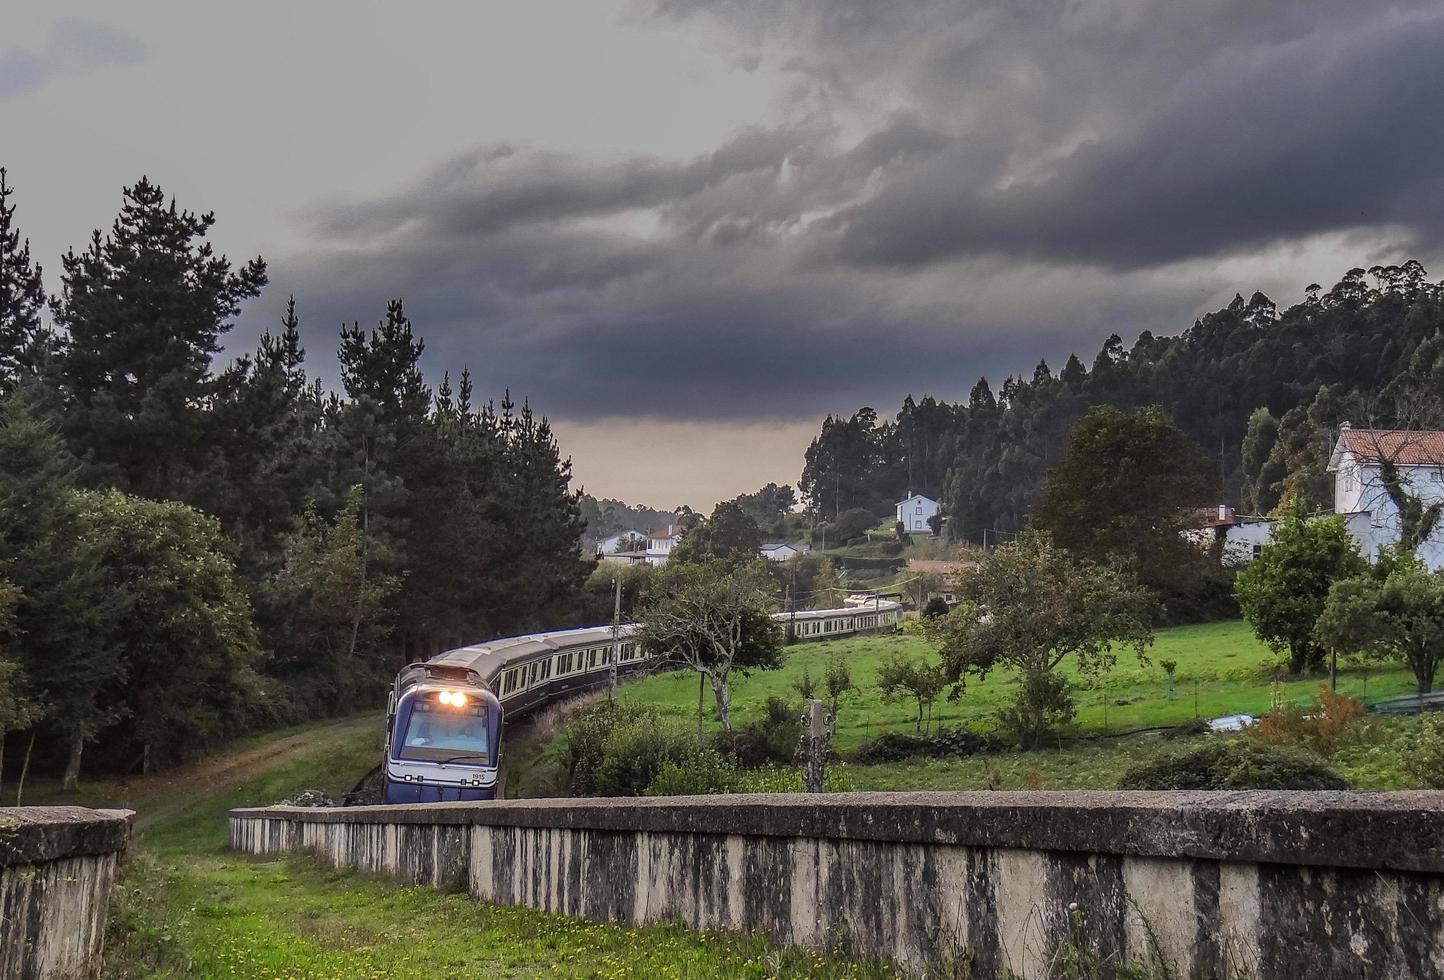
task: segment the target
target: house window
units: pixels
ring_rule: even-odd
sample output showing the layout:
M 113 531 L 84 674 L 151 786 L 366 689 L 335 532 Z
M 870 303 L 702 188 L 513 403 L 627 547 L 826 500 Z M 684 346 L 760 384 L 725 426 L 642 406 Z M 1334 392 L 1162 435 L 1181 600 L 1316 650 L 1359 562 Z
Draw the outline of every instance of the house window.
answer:
M 1261 555 L 1262 546 L 1256 543 L 1252 545 L 1252 554 L 1255 558 Z
M 1430 471 L 1429 478 L 1432 482 L 1440 483 L 1444 481 L 1444 469 L 1434 469 Z

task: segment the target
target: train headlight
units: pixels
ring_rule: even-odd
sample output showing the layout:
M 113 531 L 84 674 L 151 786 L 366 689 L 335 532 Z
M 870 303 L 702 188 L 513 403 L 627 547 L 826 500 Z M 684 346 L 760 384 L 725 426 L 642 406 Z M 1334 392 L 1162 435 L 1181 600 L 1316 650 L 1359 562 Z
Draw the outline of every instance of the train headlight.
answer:
M 466 705 L 467 701 L 466 693 L 457 691 L 452 694 L 452 704 L 459 707 Z
M 438 700 L 443 704 L 450 704 L 452 701 L 452 693 L 449 691 L 441 691 L 438 696 Z

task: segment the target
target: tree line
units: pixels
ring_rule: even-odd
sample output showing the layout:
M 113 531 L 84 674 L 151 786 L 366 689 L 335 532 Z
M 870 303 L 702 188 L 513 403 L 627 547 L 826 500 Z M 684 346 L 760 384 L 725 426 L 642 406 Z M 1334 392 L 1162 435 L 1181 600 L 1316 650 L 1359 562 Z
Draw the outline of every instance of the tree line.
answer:
M 553 625 L 572 616 L 591 564 L 578 551 L 583 524 L 569 469 L 548 422 L 523 401 L 479 402 L 466 369 L 431 386 L 419 366 L 424 344 L 398 298 L 370 330 L 351 322 L 336 335 L 339 387 L 331 391 L 308 372 L 296 299 L 254 352 L 227 359 L 222 345 L 243 303 L 257 299 L 268 283 L 264 259 L 234 263 L 212 245 L 213 214 L 185 210 L 147 178 L 126 189 L 114 223 L 62 257 L 58 279 L 49 283 L 17 226 L 13 189 L 0 168 L 0 509 L 0 753 L 11 734 L 10 769 L 65 763 L 67 782 L 75 782 L 86 745 L 97 745 L 107 766 L 146 767 L 193 755 L 246 728 L 350 711 L 375 703 L 397 666 L 462 642 Z
M 894 418 L 884 420 L 868 406 L 847 417 L 829 416 L 807 450 L 800 488 L 814 512 L 833 520 L 852 507 L 884 515 L 908 488 L 926 491 L 941 500 L 951 538 L 980 544 L 984 531 L 1022 531 L 1051 468 L 1062 461 L 1073 426 L 1091 409 L 1106 405 L 1126 412 L 1155 405 L 1173 420 L 1209 462 L 1221 498 L 1252 512 L 1270 512 L 1293 487 L 1309 502 L 1324 507 L 1332 490 L 1326 471 L 1330 432 L 1344 420 L 1387 428 L 1439 422 L 1420 415 L 1421 395 L 1444 386 L 1444 285 L 1429 281 L 1422 265 L 1413 259 L 1400 265 L 1351 270 L 1328 291 L 1311 284 L 1303 301 L 1281 311 L 1261 292 L 1205 316 L 1178 336 L 1157 336 L 1145 329 L 1129 348 L 1116 333 L 1107 339 L 1089 367 L 1072 354 L 1059 372 L 1041 360 L 1030 377 L 1007 377 L 996 392 L 986 377 L 978 380 L 964 403 L 908 396 Z

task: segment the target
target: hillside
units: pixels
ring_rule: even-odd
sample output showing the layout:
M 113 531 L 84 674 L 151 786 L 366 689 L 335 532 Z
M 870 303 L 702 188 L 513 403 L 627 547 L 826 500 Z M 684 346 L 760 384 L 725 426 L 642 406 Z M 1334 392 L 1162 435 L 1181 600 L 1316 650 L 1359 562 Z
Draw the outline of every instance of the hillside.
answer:
M 1220 499 L 1250 512 L 1266 511 L 1276 503 L 1290 473 L 1305 494 L 1324 504 L 1327 487 L 1323 471 L 1329 432 L 1343 420 L 1402 426 L 1440 423 L 1444 385 L 1444 290 L 1413 260 L 1403 265 L 1352 270 L 1328 291 L 1312 286 L 1302 301 L 1282 310 L 1259 292 L 1203 317 L 1176 336 L 1158 336 L 1144 329 L 1129 348 L 1117 334 L 1109 337 L 1088 367 L 1074 354 L 1058 372 L 1041 359 L 1030 377 L 1007 377 L 998 387 L 980 378 L 964 403 L 909 396 L 893 419 L 883 419 L 870 407 L 849 416 L 828 417 L 807 451 L 801 490 L 828 515 L 859 506 L 881 514 L 909 487 L 930 487 L 940 493 L 951 537 L 979 544 L 983 530 L 1017 531 L 1023 525 L 1050 466 L 1061 460 L 1069 431 L 1089 408 L 1160 406 L 1218 465 Z

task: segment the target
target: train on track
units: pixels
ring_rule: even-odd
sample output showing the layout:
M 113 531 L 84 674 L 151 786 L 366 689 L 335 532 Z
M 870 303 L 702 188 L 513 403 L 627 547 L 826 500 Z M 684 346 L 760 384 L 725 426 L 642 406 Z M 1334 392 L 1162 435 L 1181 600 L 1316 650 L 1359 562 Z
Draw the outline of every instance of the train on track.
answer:
M 497 799 L 504 719 L 607 683 L 613 661 L 619 675 L 632 674 L 656 664 L 636 639 L 637 624 L 624 624 L 614 632 L 612 627 L 593 627 L 501 638 L 444 652 L 429 660 L 408 665 L 396 677 L 389 701 L 383 769 L 385 804 Z M 773 618 L 786 626 L 798 643 L 897 629 L 903 610 L 897 602 L 874 600 L 862 605 L 774 614 Z

